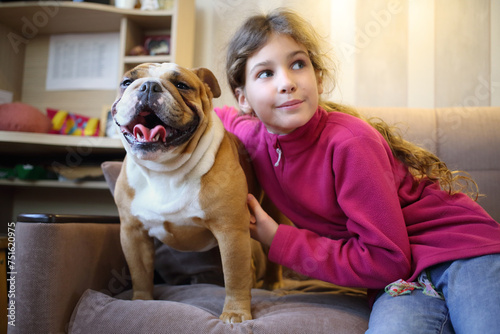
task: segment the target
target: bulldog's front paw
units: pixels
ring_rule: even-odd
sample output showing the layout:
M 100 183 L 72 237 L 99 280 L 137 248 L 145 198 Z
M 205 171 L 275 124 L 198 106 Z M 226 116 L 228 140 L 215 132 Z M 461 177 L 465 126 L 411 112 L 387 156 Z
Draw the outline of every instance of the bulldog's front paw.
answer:
M 239 323 L 248 320 L 252 320 L 252 317 L 250 312 L 240 311 L 230 311 L 228 312 L 223 312 L 220 317 L 220 318 L 223 322 L 227 324 L 234 323 Z
M 153 297 L 151 293 L 138 291 L 134 291 L 133 295 L 132 300 L 153 300 Z

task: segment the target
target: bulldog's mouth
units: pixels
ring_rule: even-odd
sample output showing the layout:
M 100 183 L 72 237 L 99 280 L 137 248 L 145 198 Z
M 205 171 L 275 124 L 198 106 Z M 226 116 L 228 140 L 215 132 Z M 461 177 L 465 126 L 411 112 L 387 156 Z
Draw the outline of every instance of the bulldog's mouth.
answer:
M 131 145 L 139 147 L 143 149 L 155 150 L 162 147 L 168 149 L 172 147 L 180 145 L 187 141 L 196 130 L 199 123 L 199 118 L 196 113 L 193 120 L 179 128 L 175 128 L 165 122 L 157 116 L 153 109 L 146 108 L 141 110 L 133 120 L 128 125 L 120 125 L 121 132 L 125 138 Z
M 130 141 L 135 141 L 141 143 L 162 143 L 166 145 L 172 139 L 176 138 L 180 135 L 180 131 L 166 124 L 151 110 L 142 110 L 127 126 L 121 126 L 121 130 L 124 136 Z

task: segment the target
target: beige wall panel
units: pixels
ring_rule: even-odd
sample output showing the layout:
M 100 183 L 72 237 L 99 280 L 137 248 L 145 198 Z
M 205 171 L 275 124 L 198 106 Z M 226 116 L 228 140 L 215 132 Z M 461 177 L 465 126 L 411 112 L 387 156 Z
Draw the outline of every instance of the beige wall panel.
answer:
M 230 105 L 235 106 L 236 102 L 230 89 L 226 78 L 225 63 L 227 48 L 230 39 L 243 22 L 245 18 L 259 12 L 256 2 L 243 0 L 227 1 L 218 0 L 213 3 L 212 12 L 212 33 L 209 37 L 212 43 L 208 49 L 211 53 L 209 57 L 212 61 L 211 69 L 217 77 L 222 90 L 222 96 L 214 101 L 214 106 Z
M 490 38 L 491 52 L 491 82 L 490 86 L 491 98 L 491 106 L 500 106 L 500 1 L 496 0 L 491 0 L 490 16 L 491 24 L 491 34 Z
M 361 0 L 357 2 L 356 15 L 356 48 L 358 52 L 356 59 L 356 88 L 357 92 L 356 103 L 359 106 L 407 106 L 407 62 L 408 28 L 408 1 Z
M 436 54 L 435 66 L 436 82 L 436 92 L 435 97 L 436 107 L 459 106 L 485 106 L 490 105 L 491 95 L 489 91 L 490 73 L 490 0 L 441 0 L 435 2 Z
M 461 105 L 500 105 L 500 38 L 500 0 L 325 0 L 311 1 L 259 0 L 254 1 L 236 0 L 196 0 L 198 16 L 195 53 L 195 65 L 208 67 L 215 72 L 223 88 L 223 96 L 215 101 L 215 105 L 229 104 L 234 105 L 235 101 L 227 87 L 224 68 L 225 48 L 230 37 L 245 18 L 252 14 L 283 6 L 296 10 L 310 20 L 317 29 L 330 40 L 340 62 L 339 88 L 328 98 L 358 106 L 386 106 L 443 107 Z
M 22 91 L 23 66 L 25 51 L 25 43 L 21 42 L 22 37 L 16 34 L 10 29 L 0 23 L 0 35 L 2 38 L 0 41 L 0 63 L 10 65 L 0 72 L 0 89 L 2 89 L 13 93 L 13 101 L 21 101 L 22 97 L 21 95 Z M 12 41 L 13 41 L 18 44 L 12 45 Z
M 331 26 L 330 39 L 338 62 L 337 87 L 329 96 L 323 98 L 330 100 L 351 105 L 355 105 L 355 94 L 356 90 L 355 75 L 356 72 L 355 63 L 356 52 L 354 47 L 355 43 L 355 14 L 356 6 L 354 1 L 336 0 L 331 0 Z
M 435 7 L 434 0 L 409 1 L 408 24 L 409 29 L 408 36 L 408 107 L 425 108 L 433 108 L 435 104 L 434 98 L 435 90 L 435 75 L 434 71 L 435 65 L 435 31 L 434 27 L 435 21 L 434 11 Z

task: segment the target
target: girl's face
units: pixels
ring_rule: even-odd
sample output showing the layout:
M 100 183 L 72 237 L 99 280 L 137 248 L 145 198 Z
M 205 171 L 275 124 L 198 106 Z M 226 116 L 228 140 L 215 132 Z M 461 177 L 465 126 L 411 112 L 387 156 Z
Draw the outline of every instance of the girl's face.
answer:
M 278 134 L 286 134 L 290 133 L 310 120 L 318 107 L 319 97 L 323 90 L 319 74 L 313 67 L 306 48 L 296 42 L 289 36 L 273 34 L 264 46 L 247 60 L 246 69 L 246 77 L 245 88 L 236 88 L 236 94 L 241 110 L 246 113 L 254 112 L 270 132 Z

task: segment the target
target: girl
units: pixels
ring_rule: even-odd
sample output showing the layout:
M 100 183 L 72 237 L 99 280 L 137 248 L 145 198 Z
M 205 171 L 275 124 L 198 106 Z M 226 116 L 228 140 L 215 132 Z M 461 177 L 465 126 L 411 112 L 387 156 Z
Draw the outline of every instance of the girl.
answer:
M 242 114 L 229 106 L 216 110 L 228 130 L 236 134 L 242 141 L 252 157 L 257 176 L 267 195 L 296 226 L 279 225 L 262 210 L 255 198 L 249 195 L 248 202 L 255 219 L 249 224 L 252 237 L 270 246 L 269 259 L 308 276 L 345 286 L 368 288 L 373 304 L 368 333 L 422 333 L 440 331 L 444 333 L 494 333 L 500 326 L 500 226 L 476 203 L 461 191 L 463 183 L 471 179 L 454 174 L 433 154 L 401 139 L 384 122 L 366 122 L 354 110 L 320 100 L 325 83 L 332 75 L 325 57 L 320 52 L 316 35 L 312 27 L 295 14 L 285 10 L 278 10 L 266 16 L 255 16 L 248 19 L 230 41 L 227 58 L 227 76 Z

